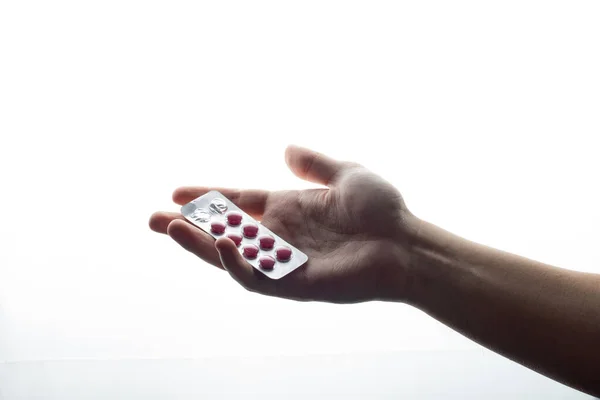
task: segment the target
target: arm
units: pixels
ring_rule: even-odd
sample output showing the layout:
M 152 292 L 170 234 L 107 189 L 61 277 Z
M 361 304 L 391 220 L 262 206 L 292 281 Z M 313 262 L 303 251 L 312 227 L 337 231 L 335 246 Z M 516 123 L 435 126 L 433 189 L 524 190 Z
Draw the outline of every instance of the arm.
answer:
M 416 218 L 408 209 L 396 188 L 358 164 L 335 160 L 310 150 L 292 146 L 286 152 L 287 165 L 300 178 L 321 184 L 322 188 L 300 191 L 280 191 L 217 189 L 272 230 L 307 254 L 309 259 L 305 265 L 280 280 L 263 279 L 243 258 L 234 243 L 229 238 L 220 238 L 215 242 L 210 236 L 188 223 L 177 213 L 157 212 L 150 218 L 150 226 L 154 231 L 167 234 L 184 248 L 210 264 L 223 269 L 246 289 L 261 294 L 303 301 L 323 301 L 337 303 L 350 303 L 375 300 L 408 302 L 468 337 L 522 364 L 583 391 L 600 395 L 600 276 L 569 271 L 545 265 L 470 242 Z M 175 191 L 173 198 L 176 203 L 183 205 L 213 188 L 187 187 Z
M 475 341 L 528 367 L 580 390 L 600 396 L 600 275 L 571 271 L 546 265 L 462 239 L 426 222 L 421 222 L 411 248 L 413 277 L 407 300 L 416 307 Z

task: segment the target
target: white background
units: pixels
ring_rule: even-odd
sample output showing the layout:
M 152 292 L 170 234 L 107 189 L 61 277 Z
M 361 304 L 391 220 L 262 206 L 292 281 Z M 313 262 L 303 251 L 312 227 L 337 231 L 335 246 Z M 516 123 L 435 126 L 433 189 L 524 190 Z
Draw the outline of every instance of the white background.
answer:
M 149 231 L 146 220 L 154 210 L 179 210 L 170 202 L 171 191 L 179 185 L 211 185 L 279 189 L 311 187 L 287 172 L 282 153 L 289 142 L 304 145 L 336 157 L 361 162 L 401 188 L 409 207 L 420 217 L 470 239 L 568 269 L 600 272 L 597 226 L 600 222 L 597 137 L 600 133 L 600 4 L 595 1 L 420 1 L 416 2 L 352 1 L 221 1 L 203 2 L 111 1 L 4 1 L 0 3 L 0 259 L 0 361 L 159 359 L 270 355 L 347 354 L 412 350 L 467 350 L 479 347 L 407 305 L 374 303 L 346 306 L 296 303 L 248 294 L 220 271 L 201 262 L 166 237 Z

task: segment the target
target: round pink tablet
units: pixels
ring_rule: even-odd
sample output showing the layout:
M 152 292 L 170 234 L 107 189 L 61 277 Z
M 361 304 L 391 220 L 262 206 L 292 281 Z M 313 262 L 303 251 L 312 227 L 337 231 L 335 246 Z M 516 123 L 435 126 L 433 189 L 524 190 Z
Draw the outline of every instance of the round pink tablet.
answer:
M 287 261 L 291 258 L 292 252 L 291 248 L 284 246 L 280 246 L 282 247 L 278 247 L 275 251 L 275 254 L 278 261 Z
M 240 224 L 242 220 L 242 214 L 241 214 L 237 212 L 233 211 L 227 214 L 227 222 L 229 225 L 236 226 L 240 225 Z
M 211 224 L 211 231 L 216 234 L 222 234 L 225 232 L 226 226 L 223 222 L 219 221 L 213 221 Z
M 257 236 L 258 232 L 258 226 L 254 224 L 247 224 L 242 227 L 242 229 L 243 235 L 248 238 L 254 238 Z
M 253 259 L 257 257 L 259 250 L 257 246 L 250 244 L 246 245 L 245 245 L 243 249 L 243 253 L 244 257 L 251 259 Z
M 272 236 L 268 235 L 261 235 L 258 239 L 260 248 L 264 250 L 269 250 L 273 248 L 274 246 L 275 240 Z
M 229 238 L 239 247 L 243 239 L 241 235 L 236 233 L 231 233 L 226 235 Z
M 276 262 L 274 258 L 269 256 L 261 256 L 259 260 L 259 266 L 263 269 L 268 270 L 272 270 Z

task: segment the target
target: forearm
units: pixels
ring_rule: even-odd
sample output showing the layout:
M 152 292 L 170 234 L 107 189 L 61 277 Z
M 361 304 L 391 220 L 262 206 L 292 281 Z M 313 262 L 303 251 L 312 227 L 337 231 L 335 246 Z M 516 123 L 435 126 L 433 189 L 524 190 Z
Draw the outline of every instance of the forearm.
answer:
M 423 221 L 411 247 L 411 281 L 408 302 L 475 341 L 535 370 L 571 386 L 595 395 L 600 395 L 600 276 L 556 268 L 467 241 Z

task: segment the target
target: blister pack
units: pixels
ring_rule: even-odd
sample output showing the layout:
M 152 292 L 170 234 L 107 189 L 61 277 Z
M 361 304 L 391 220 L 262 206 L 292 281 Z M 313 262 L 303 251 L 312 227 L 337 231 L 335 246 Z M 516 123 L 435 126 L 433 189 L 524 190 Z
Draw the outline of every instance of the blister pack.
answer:
M 233 240 L 243 257 L 248 263 L 271 279 L 280 279 L 304 264 L 309 259 L 306 255 L 247 214 L 218 191 L 211 191 L 185 204 L 181 209 L 182 215 L 190 222 L 215 238 L 226 236 Z

